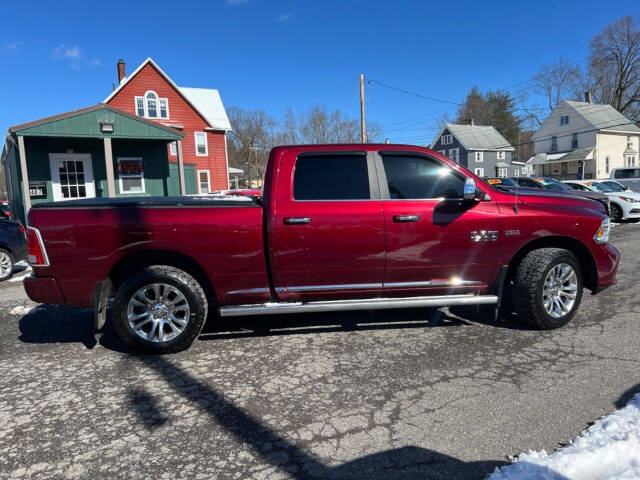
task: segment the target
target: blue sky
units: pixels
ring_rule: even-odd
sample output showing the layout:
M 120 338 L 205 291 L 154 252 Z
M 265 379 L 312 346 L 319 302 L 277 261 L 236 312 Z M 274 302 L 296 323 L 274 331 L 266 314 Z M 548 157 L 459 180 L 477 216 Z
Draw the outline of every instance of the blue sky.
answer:
M 358 75 L 363 72 L 367 77 L 422 94 L 459 102 L 474 84 L 483 90 L 511 87 L 516 91 L 544 64 L 562 57 L 577 61 L 587 56 L 589 40 L 609 23 L 622 16 L 639 12 L 638 2 L 621 0 L 604 5 L 601 1 L 479 2 L 374 1 L 358 0 L 213 0 L 206 2 L 31 2 L 4 9 L 0 42 L 0 129 L 4 132 L 8 126 L 100 102 L 107 96 L 116 80 L 116 60 L 124 58 L 129 73 L 150 55 L 180 86 L 219 88 L 225 105 L 249 109 L 262 108 L 278 118 L 288 105 L 300 111 L 318 103 L 358 117 Z M 455 106 L 421 99 L 372 84 L 366 86 L 367 117 L 383 125 L 386 135 L 392 140 L 423 144 L 432 141 L 434 120 L 447 111 L 455 114 Z

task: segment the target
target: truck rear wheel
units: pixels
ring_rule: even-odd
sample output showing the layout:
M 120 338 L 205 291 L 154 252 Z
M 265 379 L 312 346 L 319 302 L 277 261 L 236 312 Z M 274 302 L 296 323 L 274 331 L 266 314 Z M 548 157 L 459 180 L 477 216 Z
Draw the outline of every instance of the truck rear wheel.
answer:
M 113 306 L 113 323 L 118 336 L 127 344 L 135 348 L 158 353 L 174 353 L 188 348 L 200 332 L 207 318 L 207 299 L 201 286 L 192 276 L 180 269 L 169 266 L 158 265 L 145 268 L 121 284 L 116 293 Z
M 554 329 L 566 325 L 574 316 L 581 302 L 583 287 L 583 279 L 580 266 L 575 256 L 570 251 L 558 248 L 542 248 L 530 252 L 522 260 L 518 267 L 514 278 L 513 293 L 513 301 L 516 313 L 518 317 L 530 324 L 541 329 Z

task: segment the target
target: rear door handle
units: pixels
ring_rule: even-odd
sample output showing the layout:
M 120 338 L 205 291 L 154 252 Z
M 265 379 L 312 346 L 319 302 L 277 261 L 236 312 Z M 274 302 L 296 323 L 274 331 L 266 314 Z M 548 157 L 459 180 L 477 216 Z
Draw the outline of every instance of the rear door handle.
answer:
M 288 217 L 284 218 L 284 224 L 291 225 L 307 224 L 311 223 L 311 218 L 309 217 Z
M 420 220 L 420 215 L 415 214 L 412 214 L 408 215 L 394 215 L 392 220 L 396 223 L 405 223 L 416 222 Z

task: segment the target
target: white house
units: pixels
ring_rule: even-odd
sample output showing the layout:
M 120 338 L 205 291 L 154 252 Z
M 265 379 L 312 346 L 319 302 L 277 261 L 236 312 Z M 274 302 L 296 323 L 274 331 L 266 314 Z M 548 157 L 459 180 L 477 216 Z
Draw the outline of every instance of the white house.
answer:
M 527 161 L 527 166 L 534 175 L 546 176 L 562 179 L 585 179 L 608 178 L 612 169 L 618 167 L 639 165 L 640 128 L 634 124 L 610 105 L 593 104 L 589 101 L 581 102 L 564 100 L 557 106 L 532 137 L 534 144 L 534 156 Z M 586 99 L 590 101 L 590 94 L 585 94 Z

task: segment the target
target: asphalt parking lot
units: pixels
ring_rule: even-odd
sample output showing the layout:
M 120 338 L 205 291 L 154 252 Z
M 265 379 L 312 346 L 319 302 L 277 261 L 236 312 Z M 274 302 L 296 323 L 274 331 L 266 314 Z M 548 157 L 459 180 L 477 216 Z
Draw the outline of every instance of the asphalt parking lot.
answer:
M 442 311 L 424 310 L 324 314 L 280 318 L 236 319 L 209 323 L 190 350 L 171 356 L 141 356 L 125 350 L 109 331 L 94 338 L 91 311 L 36 305 L 28 300 L 19 281 L 0 284 L 0 478 L 255 479 L 305 478 L 394 479 L 480 479 L 514 455 L 530 449 L 551 451 L 583 430 L 594 420 L 624 404 L 632 392 L 640 390 L 640 223 L 615 226 L 611 241 L 624 253 L 616 286 L 597 296 L 585 296 L 580 312 L 569 326 L 554 332 L 533 331 L 514 323 L 459 318 Z

